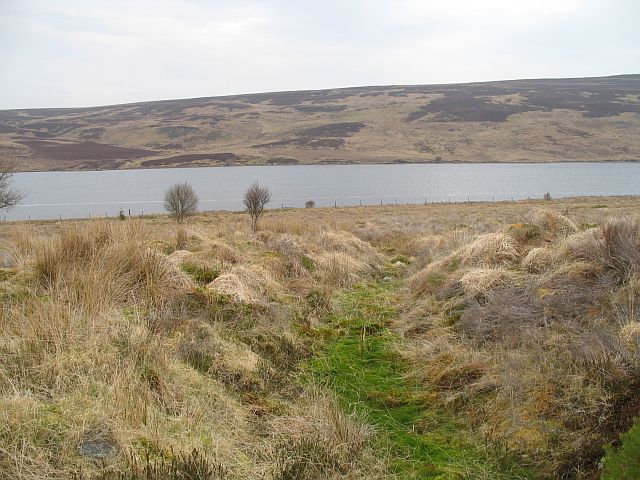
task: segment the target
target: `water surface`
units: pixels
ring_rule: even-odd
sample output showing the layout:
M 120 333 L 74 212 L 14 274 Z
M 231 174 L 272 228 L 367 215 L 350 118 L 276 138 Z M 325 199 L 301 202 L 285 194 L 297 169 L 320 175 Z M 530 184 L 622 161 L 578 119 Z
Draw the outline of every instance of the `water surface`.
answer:
M 331 165 L 222 167 L 73 172 L 40 172 L 15 174 L 15 186 L 28 194 L 22 204 L 5 215 L 6 219 L 39 219 L 114 216 L 121 209 L 134 215 L 163 212 L 163 194 L 172 183 L 189 181 L 200 197 L 200 210 L 242 210 L 242 194 L 252 182 L 258 181 L 273 192 L 270 208 L 303 207 L 306 201 L 314 200 L 317 206 L 405 203 L 478 200 L 499 200 L 541 198 L 546 191 L 554 197 L 592 195 L 615 195 L 640 194 L 640 163 L 606 163 L 468 164 Z

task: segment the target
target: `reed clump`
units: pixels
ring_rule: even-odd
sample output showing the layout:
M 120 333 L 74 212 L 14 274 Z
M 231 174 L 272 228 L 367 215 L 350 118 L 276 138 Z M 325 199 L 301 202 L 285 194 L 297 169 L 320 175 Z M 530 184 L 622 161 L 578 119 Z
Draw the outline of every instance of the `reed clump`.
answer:
M 130 478 L 172 478 L 173 473 L 214 472 L 213 478 L 284 478 L 302 468 L 310 475 L 328 475 L 334 478 L 375 478 L 372 472 L 383 471 L 370 446 L 371 431 L 364 421 L 343 413 L 326 392 L 306 393 L 296 379 L 298 366 L 308 355 L 306 346 L 292 331 L 293 320 L 306 314 L 317 315 L 330 303 L 331 290 L 347 285 L 343 278 L 369 273 L 369 261 L 380 261 L 373 249 L 344 233 L 323 236 L 321 242 L 311 228 L 275 235 L 272 245 L 263 244 L 250 233 L 202 228 L 183 234 L 182 250 L 175 250 L 175 229 L 133 221 L 94 221 L 68 224 L 54 232 L 21 227 L 6 240 L 15 268 L 0 277 L 0 475 L 22 480 L 53 478 L 111 479 Z M 347 239 L 351 257 L 343 262 L 337 240 Z M 297 263 L 305 275 L 281 268 L 284 260 Z M 300 297 L 289 288 L 295 282 L 304 283 Z M 323 263 L 328 256 L 340 258 L 340 267 Z M 313 292 L 326 292 L 311 302 Z

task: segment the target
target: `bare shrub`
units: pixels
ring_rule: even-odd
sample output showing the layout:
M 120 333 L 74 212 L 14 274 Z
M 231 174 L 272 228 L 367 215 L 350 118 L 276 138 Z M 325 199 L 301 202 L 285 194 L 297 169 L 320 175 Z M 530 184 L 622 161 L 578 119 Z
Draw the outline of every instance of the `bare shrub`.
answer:
M 256 182 L 248 188 L 244 195 L 243 201 L 245 208 L 251 219 L 251 228 L 254 233 L 256 230 L 258 220 L 263 213 L 265 205 L 271 201 L 271 193 L 269 189 L 265 187 L 262 187 Z
M 316 205 L 315 201 L 313 200 L 308 200 L 305 204 L 305 208 L 314 208 Z
M 24 198 L 24 194 L 21 192 L 12 188 L 11 183 L 13 174 L 16 170 L 17 164 L 16 159 L 4 158 L 0 160 L 0 212 L 7 211 L 15 206 Z
M 189 183 L 185 182 L 186 183 L 173 185 L 165 192 L 165 208 L 169 213 L 178 223 L 182 223 L 186 218 L 196 212 L 198 207 L 199 199 L 193 188 Z

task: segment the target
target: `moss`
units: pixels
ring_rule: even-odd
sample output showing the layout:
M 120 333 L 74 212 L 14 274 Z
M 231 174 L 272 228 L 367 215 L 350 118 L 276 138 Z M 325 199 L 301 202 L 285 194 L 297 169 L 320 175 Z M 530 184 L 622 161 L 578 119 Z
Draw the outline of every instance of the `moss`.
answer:
M 216 279 L 220 274 L 220 272 L 214 269 L 209 268 L 192 264 L 186 263 L 181 266 L 181 269 L 191 277 L 194 281 L 200 285 L 206 285 Z
M 316 269 L 315 263 L 310 258 L 305 255 L 301 259 L 302 267 L 311 272 L 315 271 Z
M 392 264 L 394 264 L 398 262 L 408 265 L 411 263 L 407 256 L 401 255 L 399 255 L 390 260 Z
M 5 281 L 9 279 L 14 276 L 17 272 L 13 269 L 10 269 L 0 268 L 0 281 Z
M 640 417 L 637 417 L 634 424 L 630 430 L 621 436 L 622 445 L 616 449 L 610 444 L 605 447 L 606 454 L 603 460 L 604 470 L 601 480 L 630 480 L 640 478 Z
M 596 228 L 599 226 L 597 223 L 583 223 L 580 225 L 580 229 L 582 230 L 586 230 Z
M 454 325 L 459 322 L 460 319 L 469 306 L 466 302 L 462 302 L 457 304 L 446 310 L 445 309 L 445 314 L 446 324 L 450 326 Z
M 527 242 L 535 239 L 539 236 L 541 232 L 541 228 L 537 225 L 526 223 L 516 223 L 518 224 L 513 224 L 508 227 L 507 232 L 508 234 L 517 240 L 523 242 Z

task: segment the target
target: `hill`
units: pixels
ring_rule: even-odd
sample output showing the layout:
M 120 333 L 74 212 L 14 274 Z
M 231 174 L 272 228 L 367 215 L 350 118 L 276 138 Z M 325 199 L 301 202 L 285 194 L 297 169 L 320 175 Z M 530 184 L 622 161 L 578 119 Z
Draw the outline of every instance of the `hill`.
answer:
M 0 111 L 0 154 L 19 157 L 22 170 L 65 170 L 237 165 L 270 165 L 341 163 L 466 162 L 635 161 L 640 159 L 640 74 L 592 78 L 522 80 L 444 85 L 379 86 L 253 94 L 151 102 L 86 108 L 10 110 Z

